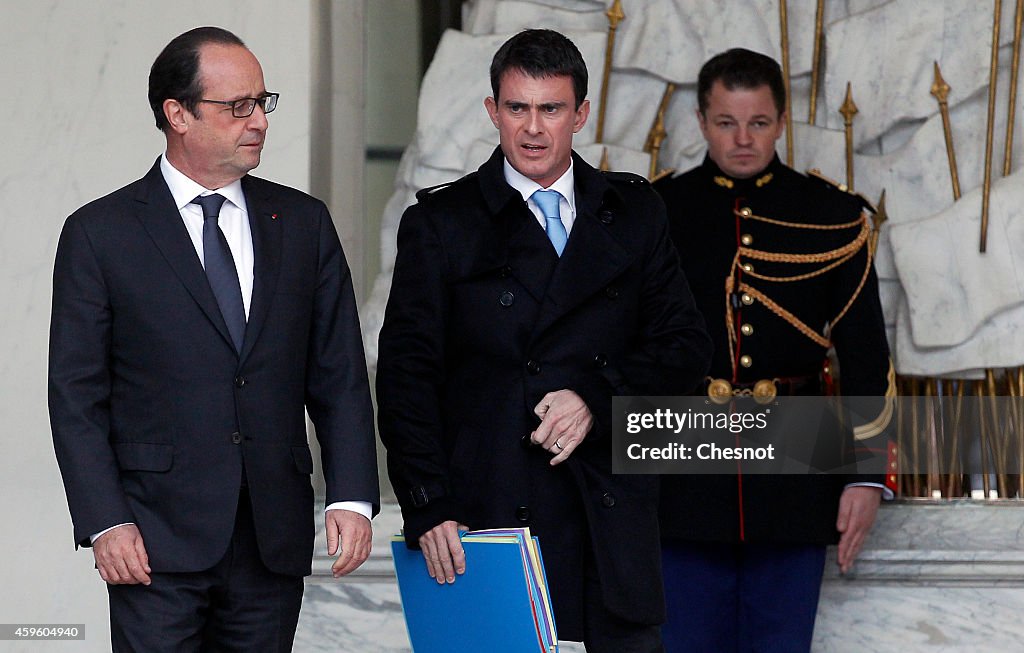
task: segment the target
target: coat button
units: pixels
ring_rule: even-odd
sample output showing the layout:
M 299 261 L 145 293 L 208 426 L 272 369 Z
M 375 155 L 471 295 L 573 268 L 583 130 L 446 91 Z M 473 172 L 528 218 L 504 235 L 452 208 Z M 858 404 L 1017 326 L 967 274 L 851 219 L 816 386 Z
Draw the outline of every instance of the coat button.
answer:
M 540 373 L 542 369 L 540 363 L 534 360 L 529 360 L 526 364 L 526 368 L 528 372 L 532 375 L 536 375 Z
M 512 267 L 507 265 L 502 267 L 499 271 L 499 278 L 507 278 L 511 275 L 512 271 Z
M 239 376 L 234 379 L 234 383 L 236 387 L 240 388 L 244 386 L 246 384 L 246 380 L 243 376 Z
M 744 292 L 741 296 L 741 302 L 745 305 L 752 305 L 754 300 L 752 296 Z
M 739 214 L 743 217 L 750 217 L 752 214 L 752 210 L 748 207 L 744 207 L 739 210 Z
M 506 291 L 501 293 L 499 297 L 499 302 L 502 306 L 507 307 L 511 306 L 514 302 L 514 294 L 510 291 Z
M 609 508 L 614 507 L 616 503 L 616 498 L 610 493 L 604 493 L 601 499 L 603 507 Z
M 754 268 L 755 267 L 751 264 L 749 263 L 745 263 L 741 266 L 744 271 L 749 273 L 753 272 Z
M 618 297 L 619 293 L 618 289 L 612 287 L 608 287 L 605 292 L 606 296 L 610 299 L 614 299 Z
M 748 355 L 744 355 L 740 357 L 740 365 L 745 368 L 749 368 L 753 365 L 752 357 Z
M 241 441 L 241 436 L 239 432 L 234 432 L 231 436 L 231 440 L 233 444 L 239 444 Z
M 743 234 L 741 237 L 741 243 L 745 246 L 749 246 L 753 244 L 753 239 L 752 235 L 748 234 Z
M 594 357 L 593 361 L 596 367 L 600 369 L 606 367 L 608 363 L 607 357 L 604 353 L 599 353 Z
M 528 506 L 518 506 L 515 511 L 515 517 L 519 522 L 524 523 L 528 522 L 531 517 L 531 512 Z
M 605 209 L 600 211 L 599 215 L 599 219 L 603 224 L 607 225 L 611 225 L 614 221 L 614 217 L 612 211 Z
M 741 325 L 740 332 L 745 336 L 749 336 L 753 334 L 754 330 L 753 325 L 746 323 Z

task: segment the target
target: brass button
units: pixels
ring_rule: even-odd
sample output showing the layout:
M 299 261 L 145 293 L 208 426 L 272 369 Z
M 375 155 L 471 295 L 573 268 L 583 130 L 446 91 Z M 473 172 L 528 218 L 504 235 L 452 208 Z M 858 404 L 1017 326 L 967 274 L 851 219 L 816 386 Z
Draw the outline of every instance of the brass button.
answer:
M 751 209 L 747 207 L 744 207 L 739 210 L 740 215 L 744 217 L 749 217 L 753 214 L 752 213 Z
M 740 365 L 746 368 L 751 368 L 753 362 L 751 356 L 747 355 L 740 356 Z
M 743 234 L 741 237 L 741 242 L 744 246 L 748 246 L 752 245 L 753 241 L 752 235 L 748 234 Z
M 742 334 L 746 336 L 749 336 L 753 334 L 754 330 L 751 324 L 742 324 L 740 329 Z
M 744 263 L 742 266 L 743 271 L 748 272 L 748 273 L 753 272 L 754 268 L 753 264 L 748 263 Z
M 752 296 L 744 292 L 741 296 L 741 302 L 745 305 L 751 305 L 754 301 Z

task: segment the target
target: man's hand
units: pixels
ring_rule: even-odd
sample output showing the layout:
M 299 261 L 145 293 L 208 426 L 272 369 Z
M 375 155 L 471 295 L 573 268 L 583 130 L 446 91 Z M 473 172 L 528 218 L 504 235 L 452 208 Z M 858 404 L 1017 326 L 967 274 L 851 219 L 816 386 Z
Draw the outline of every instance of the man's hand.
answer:
M 870 486 L 853 486 L 845 489 L 840 498 L 839 509 L 836 527 L 841 534 L 839 543 L 837 560 L 841 573 L 845 574 L 851 569 L 873 524 L 881 501 L 882 488 Z
M 326 512 L 325 521 L 328 549 L 328 555 L 340 554 L 332 567 L 333 576 L 337 578 L 356 570 L 368 557 L 372 547 L 372 529 L 369 519 L 353 511 L 342 509 L 333 509 Z
M 429 575 L 440 584 L 455 582 L 455 574 L 464 574 L 466 567 L 466 560 L 464 550 L 459 537 L 459 531 L 469 530 L 467 526 L 448 519 L 419 537 L 419 542 L 425 561 Z
M 541 420 L 541 424 L 530 436 L 532 442 L 555 454 L 549 464 L 556 465 L 566 460 L 586 437 L 593 425 L 592 413 L 580 396 L 571 390 L 564 389 L 546 394 L 533 410 Z
M 130 584 L 140 584 L 149 585 L 151 569 L 148 563 L 148 557 L 141 534 L 135 524 L 126 524 L 111 529 L 93 541 L 93 550 L 97 568 L 102 579 L 111 585 Z

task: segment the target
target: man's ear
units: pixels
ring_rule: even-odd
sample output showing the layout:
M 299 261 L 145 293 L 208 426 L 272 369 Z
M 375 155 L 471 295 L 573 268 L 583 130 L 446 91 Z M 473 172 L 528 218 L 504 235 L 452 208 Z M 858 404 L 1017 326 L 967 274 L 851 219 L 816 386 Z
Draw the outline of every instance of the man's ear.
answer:
M 698 107 L 695 111 L 695 114 L 698 120 L 698 124 L 702 133 L 706 138 L 707 130 L 706 117 Z
M 183 134 L 187 131 L 189 123 L 191 122 L 192 116 L 178 100 L 172 99 L 166 99 L 163 103 L 162 108 L 171 130 L 179 134 Z
M 496 101 L 493 97 L 489 96 L 484 99 L 484 105 L 490 119 L 495 128 L 499 128 L 498 115 L 498 107 Z
M 590 100 L 584 100 L 576 110 L 574 124 L 574 133 L 578 133 L 584 126 L 588 118 L 590 109 Z

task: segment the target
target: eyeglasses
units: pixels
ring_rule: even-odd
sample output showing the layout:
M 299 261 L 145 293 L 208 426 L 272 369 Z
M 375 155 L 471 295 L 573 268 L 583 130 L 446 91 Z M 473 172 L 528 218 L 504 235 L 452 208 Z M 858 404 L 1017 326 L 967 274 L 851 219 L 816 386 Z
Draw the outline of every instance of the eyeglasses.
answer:
M 265 93 L 259 97 L 253 98 L 242 98 L 235 100 L 227 101 L 204 99 L 200 99 L 199 102 L 213 103 L 229 106 L 231 107 L 233 117 L 238 118 L 246 118 L 252 115 L 256 106 L 259 105 L 264 114 L 268 114 L 272 112 L 276 109 L 277 103 L 279 97 L 279 93 Z

